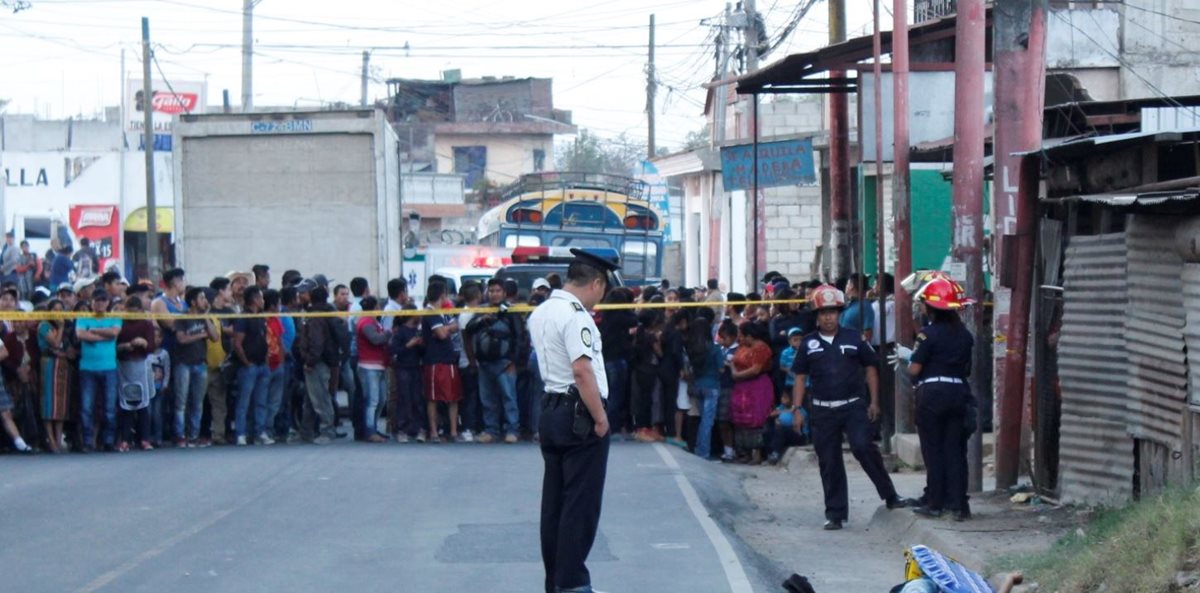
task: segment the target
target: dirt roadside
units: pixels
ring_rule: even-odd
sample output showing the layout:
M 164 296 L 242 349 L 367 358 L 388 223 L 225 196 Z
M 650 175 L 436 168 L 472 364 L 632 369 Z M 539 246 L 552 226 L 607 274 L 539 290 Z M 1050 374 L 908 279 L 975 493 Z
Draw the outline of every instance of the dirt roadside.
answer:
M 818 593 L 883 593 L 903 581 L 904 551 L 910 545 L 925 544 L 986 575 L 996 559 L 1048 549 L 1057 539 L 1077 528 L 1086 518 L 1086 511 L 1048 505 L 1013 505 L 1004 494 L 991 493 L 972 497 L 975 519 L 965 522 L 919 519 L 908 510 L 888 511 L 881 503 L 874 488 L 851 455 L 846 456 L 851 502 L 850 520 L 841 532 L 823 532 L 823 496 L 816 460 L 810 448 L 793 448 L 778 466 L 723 466 L 723 470 L 738 475 L 747 501 L 746 510 L 734 516 L 732 528 L 745 543 L 773 564 L 780 582 L 794 571 L 809 578 Z M 918 497 L 924 485 L 924 473 L 904 471 L 891 475 L 900 495 Z

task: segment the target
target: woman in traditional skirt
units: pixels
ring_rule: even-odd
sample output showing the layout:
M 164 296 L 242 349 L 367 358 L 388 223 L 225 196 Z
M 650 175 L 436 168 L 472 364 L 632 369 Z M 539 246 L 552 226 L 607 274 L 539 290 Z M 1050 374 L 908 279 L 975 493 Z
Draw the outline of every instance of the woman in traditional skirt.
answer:
M 70 419 L 70 401 L 73 369 L 70 360 L 70 346 L 65 329 L 65 322 L 60 320 L 46 320 L 39 324 L 37 334 L 38 345 L 41 352 L 42 416 L 51 451 L 57 453 L 63 445 L 63 422 Z M 65 310 L 64 305 L 59 299 L 53 299 L 48 303 L 47 312 L 61 312 Z
M 740 346 L 729 363 L 734 384 L 731 399 L 731 419 L 735 428 L 734 435 L 735 447 L 742 461 L 757 464 L 761 463 L 761 452 L 763 445 L 763 430 L 773 405 L 774 392 L 770 374 L 772 368 L 773 356 L 769 344 L 770 336 L 765 324 L 747 321 L 739 327 Z

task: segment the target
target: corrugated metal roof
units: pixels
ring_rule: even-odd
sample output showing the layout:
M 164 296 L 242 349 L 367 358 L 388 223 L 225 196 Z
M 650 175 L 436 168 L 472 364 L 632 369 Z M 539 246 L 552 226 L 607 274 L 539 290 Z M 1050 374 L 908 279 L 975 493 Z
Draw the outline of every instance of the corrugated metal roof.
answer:
M 1187 388 L 1187 362 L 1185 357 L 1183 332 L 1186 321 L 1183 299 L 1183 262 L 1174 247 L 1175 218 L 1137 214 L 1129 216 L 1127 231 L 1129 312 L 1126 322 L 1126 345 L 1130 360 L 1128 411 L 1129 433 L 1138 438 L 1152 440 L 1178 451 L 1182 439 L 1181 428 Z
M 1151 141 L 1158 142 L 1171 142 L 1192 141 L 1200 130 L 1196 129 L 1177 129 L 1179 130 L 1135 132 L 1084 137 L 1063 142 L 1047 140 L 1037 149 L 1012 153 L 1019 156 L 1032 155 L 1040 155 L 1048 159 L 1060 159 L 1076 155 L 1086 154 L 1093 151 L 1099 146 L 1105 146 L 1106 152 L 1110 152 L 1119 148 L 1123 144 L 1134 144 Z
M 1186 263 L 1182 276 L 1184 304 L 1187 320 L 1184 331 L 1184 336 L 1187 349 L 1187 357 L 1189 373 L 1189 398 L 1192 405 L 1200 406 L 1200 264 L 1192 263 Z
M 1200 189 L 1185 189 L 1181 190 L 1133 193 L 1123 192 L 1072 196 L 1055 201 L 1069 202 L 1076 201 L 1099 203 L 1115 206 L 1155 205 L 1173 201 L 1186 201 L 1193 200 L 1200 196 Z
M 1128 368 L 1124 329 L 1127 301 L 1123 287 L 1126 280 L 1126 235 L 1118 234 L 1071 237 L 1068 244 L 1064 266 L 1064 308 L 1058 352 L 1058 365 L 1062 396 L 1060 445 L 1060 489 L 1063 500 L 1101 503 L 1123 501 L 1131 497 L 1134 471 L 1133 444 L 1126 430 L 1126 396 L 1128 389 Z

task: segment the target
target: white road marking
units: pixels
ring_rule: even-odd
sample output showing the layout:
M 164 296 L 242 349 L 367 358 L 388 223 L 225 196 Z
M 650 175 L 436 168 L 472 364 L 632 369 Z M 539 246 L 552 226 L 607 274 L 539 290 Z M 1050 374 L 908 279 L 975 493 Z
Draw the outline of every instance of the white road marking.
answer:
M 677 550 L 690 549 L 690 544 L 684 543 L 652 543 L 651 548 L 658 550 Z
M 654 447 L 667 466 L 675 472 L 675 480 L 690 509 L 702 528 L 716 552 L 729 584 L 731 593 L 753 593 L 753 589 L 746 574 L 745 570 L 731 544 L 725 535 L 712 519 L 700 500 L 696 491 L 666 447 L 659 443 L 655 443 Z

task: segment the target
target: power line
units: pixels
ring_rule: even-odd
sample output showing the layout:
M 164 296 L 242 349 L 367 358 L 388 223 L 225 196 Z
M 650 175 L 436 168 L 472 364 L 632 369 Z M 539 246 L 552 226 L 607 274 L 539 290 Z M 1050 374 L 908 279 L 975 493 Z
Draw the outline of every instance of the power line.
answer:
M 1192 49 L 1185 46 L 1174 40 L 1167 37 L 1161 33 L 1150 28 L 1142 24 L 1135 19 L 1126 19 L 1125 22 L 1131 23 L 1169 43 L 1170 43 L 1189 53 L 1193 51 Z M 1087 11 L 1092 20 L 1099 25 L 1091 11 Z M 1195 23 L 1200 24 L 1200 22 Z
M 1115 60 L 1149 88 L 1170 103 L 1179 108 L 1191 111 L 1194 117 L 1200 117 L 1200 113 L 1193 107 L 1186 106 L 1163 91 L 1135 69 L 1132 65 L 1115 53 L 1102 45 L 1088 33 L 1077 26 L 1069 19 L 1065 17 L 1059 12 L 1053 11 L 1054 15 L 1091 42 L 1095 46 Z
M 1200 20 L 1191 19 L 1184 17 L 1164 12 L 1155 9 L 1134 5 L 1127 0 L 1121 3 L 1126 7 L 1171 19 L 1192 24 L 1200 25 Z
M 370 31 L 394 33 L 403 32 L 413 33 L 420 32 L 421 27 L 391 27 L 356 25 L 315 21 L 297 18 L 260 14 L 256 14 L 255 19 L 308 25 L 322 28 L 355 31 Z M 475 28 L 482 28 L 486 30 L 506 30 L 548 20 L 565 14 L 584 13 L 585 9 L 573 9 L 558 14 L 521 21 L 498 23 L 480 23 L 464 22 L 461 26 L 450 29 Z M 220 8 L 176 0 L 159 0 L 161 3 L 219 13 L 241 15 L 241 11 Z M 582 14 L 583 17 L 594 21 L 595 17 L 610 14 L 623 14 L 629 12 L 625 9 L 613 10 Z M 691 4 L 693 0 L 682 0 L 663 4 L 641 7 L 645 10 L 682 4 Z M 610 5 L 609 0 L 592 6 L 593 7 Z M 587 26 L 594 26 L 593 22 Z

